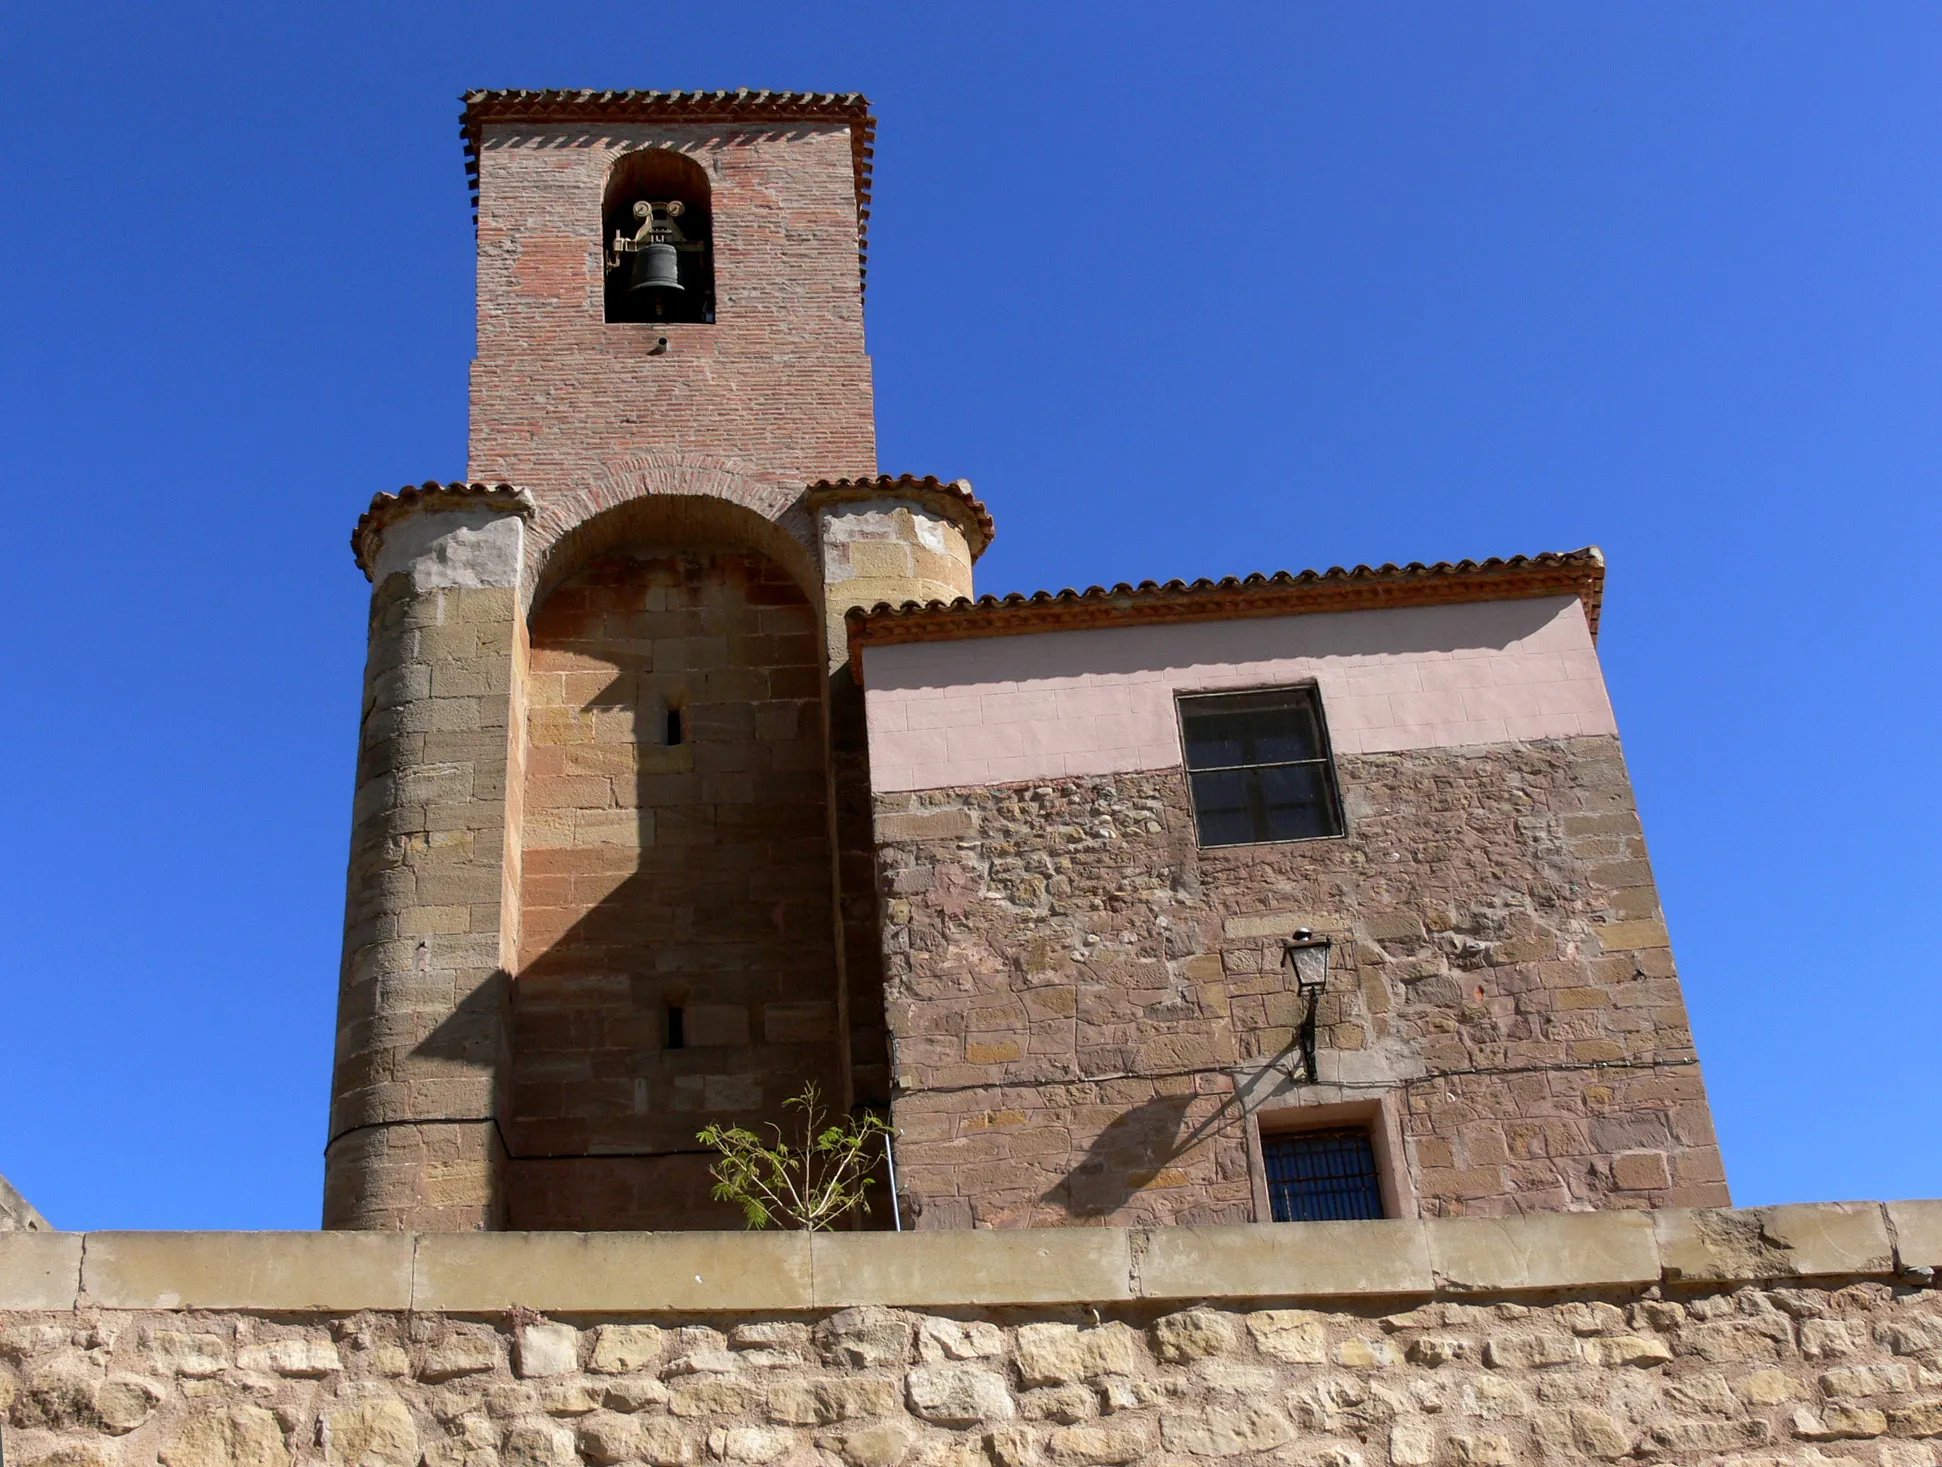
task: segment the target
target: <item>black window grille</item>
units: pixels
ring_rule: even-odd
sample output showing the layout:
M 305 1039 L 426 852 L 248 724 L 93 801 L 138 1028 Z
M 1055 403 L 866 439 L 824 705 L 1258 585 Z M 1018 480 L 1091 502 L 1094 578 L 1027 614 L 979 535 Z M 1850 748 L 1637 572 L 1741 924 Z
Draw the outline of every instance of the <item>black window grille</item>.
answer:
M 1384 1214 L 1372 1140 L 1367 1130 L 1345 1129 L 1262 1137 L 1262 1148 L 1272 1216 L 1276 1222 L 1331 1220 L 1380 1219 Z
M 1266 692 L 1185 697 L 1180 700 L 1183 738 L 1200 844 L 1206 847 L 1339 836 L 1343 829 L 1338 794 L 1318 695 L 1312 686 Z

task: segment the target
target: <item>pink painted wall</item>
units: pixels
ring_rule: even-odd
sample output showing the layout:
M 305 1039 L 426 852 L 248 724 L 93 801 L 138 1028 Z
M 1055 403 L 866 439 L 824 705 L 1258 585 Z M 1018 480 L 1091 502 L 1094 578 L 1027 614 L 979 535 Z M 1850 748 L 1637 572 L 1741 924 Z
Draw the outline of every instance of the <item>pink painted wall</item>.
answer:
M 1335 749 L 1344 754 L 1497 743 L 1617 732 L 1595 650 L 1577 598 L 1557 597 L 1476 604 L 1056 632 L 865 648 L 863 654 L 873 787 L 881 791 L 915 790 L 1169 768 L 1182 762 L 1173 696 L 1188 692 L 1313 681 L 1318 684 Z

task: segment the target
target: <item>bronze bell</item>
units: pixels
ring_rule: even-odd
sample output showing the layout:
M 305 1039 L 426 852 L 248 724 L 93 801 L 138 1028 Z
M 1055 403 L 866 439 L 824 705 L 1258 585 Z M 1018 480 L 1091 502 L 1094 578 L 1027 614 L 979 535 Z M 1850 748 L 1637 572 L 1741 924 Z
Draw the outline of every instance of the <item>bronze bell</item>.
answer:
M 676 248 L 672 243 L 653 242 L 642 245 L 633 251 L 632 278 L 629 288 L 630 292 L 682 292 L 683 288 L 678 281 Z

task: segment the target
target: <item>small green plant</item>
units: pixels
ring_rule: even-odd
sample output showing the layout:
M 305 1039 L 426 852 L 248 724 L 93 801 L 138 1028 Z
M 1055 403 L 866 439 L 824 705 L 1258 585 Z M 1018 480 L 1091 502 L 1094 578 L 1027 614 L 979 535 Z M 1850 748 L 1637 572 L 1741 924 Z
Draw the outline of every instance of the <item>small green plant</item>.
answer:
M 865 1206 L 880 1139 L 894 1135 L 893 1127 L 869 1114 L 832 1121 L 814 1082 L 783 1106 L 800 1114 L 799 1137 L 785 1137 L 781 1127 L 771 1124 L 772 1145 L 747 1128 L 712 1125 L 698 1132 L 698 1140 L 722 1154 L 709 1170 L 716 1180 L 713 1197 L 740 1205 L 752 1230 L 778 1226 L 807 1230 L 828 1229 L 836 1219 Z

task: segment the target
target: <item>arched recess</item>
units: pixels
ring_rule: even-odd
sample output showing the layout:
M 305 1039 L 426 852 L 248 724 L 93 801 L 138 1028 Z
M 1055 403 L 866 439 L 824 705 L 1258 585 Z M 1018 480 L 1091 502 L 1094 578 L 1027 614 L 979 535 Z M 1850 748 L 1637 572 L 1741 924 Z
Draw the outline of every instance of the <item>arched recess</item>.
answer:
M 623 154 L 612 166 L 602 196 L 602 241 L 606 259 L 605 314 L 606 322 L 712 322 L 715 318 L 714 248 L 712 226 L 712 189 L 706 170 L 685 155 L 665 148 L 647 148 Z M 672 282 L 666 289 L 644 285 L 651 268 L 646 247 L 651 243 L 660 248 Z
M 819 584 L 807 546 L 759 510 L 709 494 L 650 494 L 622 501 L 558 532 L 533 570 L 522 809 L 521 941 L 514 985 L 512 1057 L 507 1110 L 509 1227 L 592 1229 L 735 1227 L 740 1216 L 713 1202 L 696 1132 L 713 1121 L 752 1126 L 785 1119 L 780 1102 L 812 1080 L 841 1104 L 846 1072 L 835 923 L 824 709 L 826 682 Z

